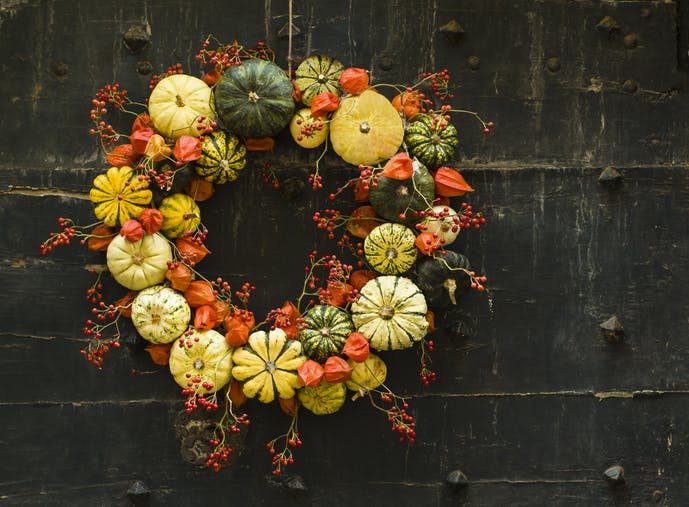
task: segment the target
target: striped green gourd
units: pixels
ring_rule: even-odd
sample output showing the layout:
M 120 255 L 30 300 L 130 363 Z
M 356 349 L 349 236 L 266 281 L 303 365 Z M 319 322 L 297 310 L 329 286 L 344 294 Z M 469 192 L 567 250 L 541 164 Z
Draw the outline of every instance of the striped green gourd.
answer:
M 366 260 L 372 269 L 379 273 L 386 275 L 398 275 L 407 272 L 417 260 L 418 250 L 415 244 L 415 236 L 411 229 L 401 224 L 392 223 L 388 222 L 380 225 L 372 230 L 364 241 L 364 253 Z
M 326 361 L 328 357 L 341 353 L 345 343 L 350 334 L 355 330 L 348 313 L 334 306 L 322 305 L 317 305 L 308 310 L 303 316 L 305 328 L 300 331 L 299 338 L 304 348 L 304 352 L 309 358 L 322 363 Z
M 416 158 L 423 164 L 431 169 L 435 169 L 451 160 L 458 142 L 457 131 L 455 127 L 441 117 L 439 121 L 435 123 L 433 115 L 421 115 L 406 128 L 404 141 L 412 157 Z
M 310 106 L 317 95 L 321 93 L 328 92 L 332 93 L 337 96 L 341 94 L 339 79 L 344 67 L 342 63 L 328 56 L 319 55 L 315 55 L 307 58 L 300 63 L 295 73 L 295 83 L 301 94 L 301 100 L 304 105 Z
M 205 136 L 201 146 L 201 157 L 196 161 L 195 168 L 198 175 L 211 182 L 218 184 L 235 181 L 239 173 L 246 165 L 246 148 L 244 144 L 236 135 L 219 130 Z

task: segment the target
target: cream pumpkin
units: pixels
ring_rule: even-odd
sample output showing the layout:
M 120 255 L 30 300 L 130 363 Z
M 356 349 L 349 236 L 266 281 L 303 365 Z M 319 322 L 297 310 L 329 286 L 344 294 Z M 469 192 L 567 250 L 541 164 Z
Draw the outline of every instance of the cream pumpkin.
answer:
M 148 103 L 148 108 L 152 123 L 157 131 L 167 138 L 176 139 L 183 135 L 200 136 L 204 131 L 198 129 L 199 124 L 208 125 L 214 120 L 214 111 L 211 98 L 211 89 L 205 82 L 198 78 L 183 74 L 174 74 L 161 80 L 152 91 Z
M 169 243 L 161 234 L 157 233 L 151 235 L 144 235 L 140 241 L 131 242 L 121 235 L 117 235 L 108 246 L 106 257 L 108 269 L 118 283 L 131 290 L 137 291 L 163 282 L 165 273 L 168 268 L 167 262 L 172 259 L 172 251 Z
M 182 294 L 168 287 L 157 285 L 145 289 L 138 293 L 132 304 L 131 311 L 131 319 L 138 333 L 149 342 L 160 344 L 169 343 L 181 336 L 187 329 L 191 315 L 190 307 Z
M 207 394 L 212 393 L 225 386 L 231 380 L 232 358 L 233 349 L 228 346 L 223 335 L 213 330 L 195 330 L 190 336 L 181 336 L 172 346 L 170 351 L 169 366 L 172 375 L 177 384 L 186 389 L 192 388 L 199 394 Z

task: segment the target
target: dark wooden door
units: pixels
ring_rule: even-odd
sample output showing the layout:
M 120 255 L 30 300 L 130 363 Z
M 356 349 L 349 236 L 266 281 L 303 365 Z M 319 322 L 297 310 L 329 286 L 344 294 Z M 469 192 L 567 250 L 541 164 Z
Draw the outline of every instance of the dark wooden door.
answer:
M 83 322 L 89 315 L 83 292 L 94 280 L 85 267 L 103 258 L 76 245 L 40 258 L 38 247 L 63 215 L 87 223 L 93 210 L 87 196 L 93 177 L 107 167 L 88 131 L 89 100 L 103 83 L 118 82 L 142 100 L 150 78 L 178 61 L 192 72 L 201 72 L 192 55 L 209 32 L 226 41 L 268 41 L 286 66 L 288 1 L 245 2 L 8 0 L 0 2 L 1 89 L 0 238 L 2 280 L 0 382 L 0 505 L 127 505 L 138 499 L 152 505 L 650 505 L 683 505 L 689 503 L 689 294 L 689 162 L 687 81 L 689 1 L 604 2 L 553 0 L 294 1 L 293 56 L 323 53 L 370 71 L 373 82 L 411 83 L 424 71 L 449 69 L 459 104 L 497 123 L 488 137 L 470 116 L 457 117 L 461 143 L 454 160 L 476 191 L 470 200 L 488 216 L 487 227 L 463 240 L 459 247 L 489 279 L 489 294 L 468 301 L 478 329 L 467 339 L 438 334 L 433 365 L 439 380 L 425 389 L 415 376 L 418 359 L 414 351 L 390 358 L 390 385 L 408 397 L 419 428 L 416 444 L 397 444 L 384 417 L 361 400 L 328 417 L 305 416 L 299 421 L 304 442 L 286 479 L 273 479 L 264 443 L 283 432 L 289 422 L 276 406 L 248 405 L 252 422 L 234 466 L 215 474 L 186 463 L 179 391 L 163 367 L 154 366 L 133 333 L 100 371 L 89 366 L 80 355 Z M 259 315 L 296 294 L 309 251 L 334 248 L 316 232 L 311 216 L 328 206 L 327 192 L 352 177 L 352 169 L 330 153 L 321 165 L 327 189 L 289 199 L 263 183 L 260 170 L 269 161 L 280 178 L 305 180 L 316 157 L 297 149 L 283 132 L 273 153 L 255 155 L 239 182 L 221 188 L 203 207 L 211 254 L 204 262 L 204 272 L 255 284 L 254 308 Z M 624 327 L 624 339 L 610 344 L 598 326 L 614 315 Z M 133 27 L 150 27 L 150 41 L 126 46 L 122 36 Z M 456 469 L 465 473 L 468 483 L 454 489 L 445 479 Z M 606 480 L 603 472 L 614 466 L 624 467 L 624 483 Z

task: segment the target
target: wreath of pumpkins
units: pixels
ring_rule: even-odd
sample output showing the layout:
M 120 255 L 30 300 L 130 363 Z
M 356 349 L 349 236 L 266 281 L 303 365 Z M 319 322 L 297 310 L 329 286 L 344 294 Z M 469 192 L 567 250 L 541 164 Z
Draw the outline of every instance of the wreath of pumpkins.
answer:
M 75 238 L 93 250 L 106 252 L 107 267 L 86 294 L 95 305 L 83 330 L 89 344 L 80 352 L 99 369 L 108 350 L 120 347 L 119 319 L 129 317 L 155 363 L 166 366 L 183 392 L 187 414 L 199 408 L 219 412 L 205 465 L 217 472 L 226 464 L 232 450 L 228 438 L 249 421 L 247 415 L 235 413 L 248 397 L 264 403 L 277 402 L 293 418 L 287 432 L 268 443 L 275 475 L 294 461 L 292 450 L 302 444 L 296 421 L 300 406 L 316 415 L 335 414 L 345 402 L 348 389 L 383 411 L 402 441 L 414 442 L 416 426 L 405 401 L 386 386 L 387 368 L 382 356 L 388 351 L 406 349 L 421 344 L 421 379 L 426 385 L 436 377 L 428 368 L 433 342 L 426 337 L 434 330 L 434 313 L 457 306 L 465 289 L 484 290 L 485 277 L 474 274 L 465 256 L 444 248 L 454 242 L 462 229 L 479 228 L 486 220 L 465 202 L 453 210 L 450 200 L 472 190 L 458 171 L 447 166 L 457 145 L 457 130 L 450 122 L 448 72 L 424 74 L 419 85 L 396 88 L 392 101 L 383 94 L 384 86 L 370 86 L 366 70 L 346 67 L 330 56 L 316 55 L 305 58 L 290 77 L 273 61 L 273 52 L 263 44 L 248 50 L 236 43 L 225 45 L 209 36 L 196 57 L 209 71 L 201 78 L 182 73 L 180 64 L 170 68 L 165 76 L 154 76 L 145 110 L 135 114 L 130 135 L 121 134 L 103 120 L 110 107 L 128 113 L 135 104 L 117 84 L 103 87 L 92 101 L 90 133 L 98 138 L 111 167 L 95 178 L 89 195 L 98 223 L 83 227 L 60 217 L 61 232 L 52 234 L 40 247 L 43 255 Z M 350 190 L 361 205 L 348 215 L 332 209 L 314 213 L 313 221 L 333 239 L 339 227 L 345 230 L 337 242 L 357 258 L 355 265 L 347 264 L 335 255 L 310 255 L 302 294 L 271 311 L 261 324 L 247 306 L 253 287 L 247 283 L 235 291 L 225 280 L 205 278 L 195 267 L 209 253 L 204 244 L 207 234 L 198 202 L 210 198 L 214 185 L 235 181 L 245 168 L 248 151 L 273 148 L 272 136 L 288 127 L 294 141 L 305 150 L 329 144 L 340 158 L 355 167 L 359 174 L 329 198 Z M 113 304 L 105 304 L 101 291 L 104 271 L 130 292 Z M 309 180 L 314 189 L 323 187 L 317 166 Z M 434 101 L 422 94 L 422 86 L 430 87 Z M 474 114 L 488 134 L 492 127 Z

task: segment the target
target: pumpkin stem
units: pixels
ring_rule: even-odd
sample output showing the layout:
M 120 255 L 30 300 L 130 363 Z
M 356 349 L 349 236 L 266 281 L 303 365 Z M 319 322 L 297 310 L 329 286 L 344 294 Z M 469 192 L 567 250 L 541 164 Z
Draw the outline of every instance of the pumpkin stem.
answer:
M 184 107 L 185 105 L 185 103 L 182 97 L 178 94 L 177 96 L 176 94 L 176 105 L 179 107 Z
M 364 121 L 360 123 L 359 128 L 360 132 L 365 134 L 369 133 L 371 129 L 371 125 L 368 122 Z
M 136 252 L 136 253 L 132 255 L 132 262 L 137 265 L 141 265 L 142 264 L 144 260 L 144 256 L 143 255 L 141 252 Z
M 199 358 L 194 361 L 193 366 L 195 369 L 200 370 L 204 368 L 204 361 L 200 358 Z
M 443 284 L 443 288 L 445 288 L 448 292 L 449 297 L 453 305 L 457 305 L 455 293 L 457 288 L 456 280 L 452 278 L 447 278 Z
M 248 98 L 251 103 L 256 103 L 260 99 L 259 95 L 255 92 L 254 91 L 250 91 L 248 95 Z
M 272 361 L 267 361 L 266 364 L 265 370 L 269 372 L 269 373 L 273 373 L 277 368 L 276 364 Z
M 395 311 L 393 307 L 386 305 L 384 305 L 379 309 L 378 314 L 382 320 L 389 320 L 393 318 L 395 314 Z
M 200 218 L 198 213 L 184 213 L 183 215 L 183 219 L 186 220 L 198 218 Z
M 386 259 L 391 260 L 393 260 L 397 258 L 398 257 L 398 253 L 397 249 L 393 248 L 388 248 L 386 251 Z

